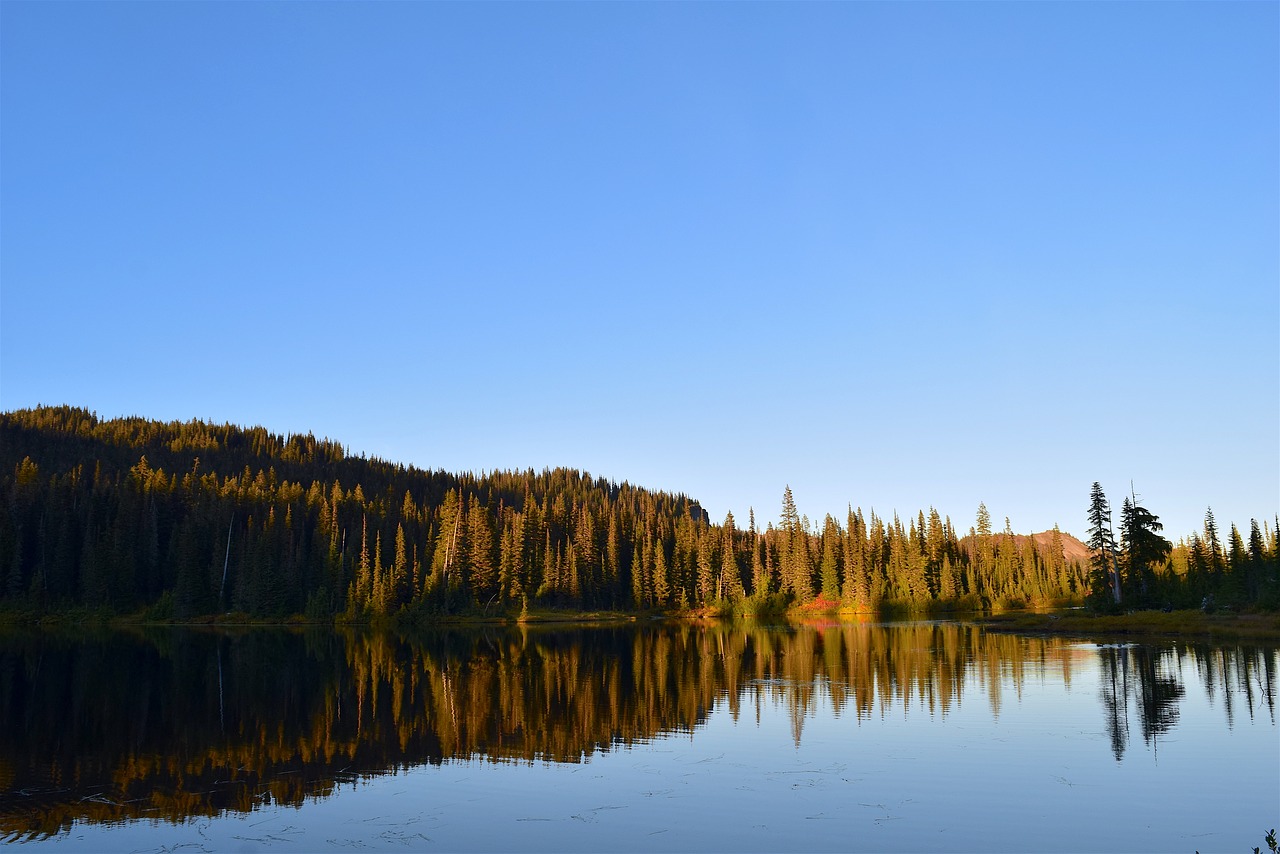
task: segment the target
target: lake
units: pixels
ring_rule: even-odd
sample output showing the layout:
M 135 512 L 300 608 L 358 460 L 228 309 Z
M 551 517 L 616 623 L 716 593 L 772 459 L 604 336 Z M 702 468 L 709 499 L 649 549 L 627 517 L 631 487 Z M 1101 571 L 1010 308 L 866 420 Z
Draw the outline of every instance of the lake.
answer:
M 650 622 L 589 627 L 540 625 L 437 630 L 409 636 L 357 631 L 172 629 L 93 633 L 12 633 L 0 639 L 0 839 L 27 850 L 142 852 L 414 850 L 465 851 L 1251 851 L 1280 820 L 1280 734 L 1276 719 L 1277 647 L 1266 644 L 1107 643 L 996 633 L 955 622 L 859 623 L 775 626 Z

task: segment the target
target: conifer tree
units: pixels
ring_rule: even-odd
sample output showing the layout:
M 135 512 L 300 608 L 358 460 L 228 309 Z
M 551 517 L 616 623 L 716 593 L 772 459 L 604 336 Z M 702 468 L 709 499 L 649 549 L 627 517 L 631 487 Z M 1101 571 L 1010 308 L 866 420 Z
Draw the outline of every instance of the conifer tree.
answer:
M 843 595 L 845 600 L 852 603 L 858 611 L 870 610 L 871 602 L 870 579 L 868 573 L 866 552 L 867 548 L 867 537 L 866 524 L 860 508 L 855 512 L 851 506 L 848 511 L 844 545 L 844 584 Z
M 1155 582 L 1153 566 L 1164 561 L 1172 548 L 1172 544 L 1158 533 L 1164 528 L 1157 516 L 1138 504 L 1134 493 L 1132 501 L 1127 495 L 1122 503 L 1121 534 L 1121 545 L 1126 574 L 1125 580 L 1133 596 L 1145 602 L 1151 594 Z
M 397 526 L 394 560 L 391 572 L 389 596 L 392 606 L 396 606 L 406 601 L 408 595 L 410 570 L 404 525 L 401 521 Z
M 621 535 L 617 515 L 610 512 L 603 557 L 603 571 L 605 592 L 612 607 L 617 607 L 619 602 L 622 556 Z
M 671 594 L 665 550 L 660 540 L 655 540 L 651 542 L 652 554 L 652 579 L 653 603 L 659 607 L 668 607 L 671 603 Z
M 834 602 L 840 599 L 839 581 L 840 575 L 839 556 L 842 538 L 839 528 L 833 517 L 829 514 L 825 517 L 822 538 L 822 556 L 820 565 L 821 597 L 828 602 Z
M 1094 593 L 1099 594 L 1108 589 L 1115 605 L 1119 605 L 1122 597 L 1119 570 L 1116 558 L 1116 546 L 1111 524 L 1111 509 L 1099 482 L 1094 482 L 1090 495 L 1090 504 L 1088 512 L 1089 530 L 1089 547 L 1092 553 L 1091 559 L 1094 570 Z
M 714 569 L 711 542 L 709 537 L 700 537 L 696 549 L 697 605 L 705 605 L 722 598 Z
M 1216 576 L 1223 571 L 1225 563 L 1224 554 L 1215 519 L 1211 507 L 1206 512 L 1204 523 L 1204 544 L 1208 551 L 1209 570 Z
M 958 585 L 956 574 L 949 555 L 944 555 L 939 575 L 939 599 L 944 602 L 953 602 L 959 598 Z
M 974 551 L 973 562 L 976 574 L 983 578 L 994 569 L 994 547 L 992 541 L 992 534 L 990 514 L 984 503 L 980 502 L 976 517 L 975 533 L 973 538 L 974 544 Z
M 789 485 L 784 490 L 781 525 L 782 541 L 781 565 L 782 591 L 792 593 L 801 603 L 812 598 L 811 572 L 807 534 L 798 514 Z
M 651 603 L 647 592 L 651 589 L 648 583 L 651 576 L 650 559 L 652 553 L 651 544 L 646 532 L 643 537 L 638 527 L 632 538 L 637 544 L 630 568 L 631 592 L 632 603 L 635 608 L 646 608 Z
M 373 565 L 373 577 L 372 586 L 373 590 L 372 601 L 374 612 L 381 615 L 389 613 L 390 604 L 389 587 L 387 580 L 388 574 L 383 566 L 382 545 L 381 531 L 375 531 L 375 545 Z
M 742 599 L 745 595 L 740 572 L 737 561 L 735 537 L 735 521 L 733 515 L 729 512 L 722 527 L 721 559 L 717 598 L 730 600 L 736 602 Z
M 366 514 L 362 517 L 361 536 L 361 546 L 357 573 L 352 601 L 362 609 L 368 606 L 372 598 L 373 578 L 373 573 L 368 546 L 368 520 Z
M 767 566 L 765 551 L 766 546 L 756 525 L 753 509 L 749 509 L 749 534 L 751 538 L 752 552 L 752 595 L 761 596 L 767 596 L 770 592 L 770 578 Z
M 496 562 L 493 533 L 490 523 L 490 511 L 477 500 L 473 498 L 468 503 L 466 526 L 466 532 L 469 579 L 475 602 L 482 605 L 490 602 L 498 594 Z
M 464 548 L 464 509 L 461 497 L 456 489 L 449 489 L 438 511 L 439 523 L 437 530 L 437 539 L 432 566 L 432 574 L 445 590 L 457 585 L 460 575 L 460 556 Z

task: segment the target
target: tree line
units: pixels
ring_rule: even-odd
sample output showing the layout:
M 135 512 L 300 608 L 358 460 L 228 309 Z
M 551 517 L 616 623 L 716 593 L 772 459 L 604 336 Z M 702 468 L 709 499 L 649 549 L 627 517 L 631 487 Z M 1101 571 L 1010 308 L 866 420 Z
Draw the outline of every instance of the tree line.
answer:
M 1194 532 L 1175 545 L 1162 535 L 1163 527 L 1157 516 L 1141 504 L 1135 491 L 1124 497 L 1121 508 L 1118 540 L 1113 525 L 1112 508 L 1100 483 L 1096 482 L 1090 487 L 1088 544 L 1091 552 L 1090 604 L 1104 610 L 1163 607 L 1199 607 L 1203 608 L 1259 606 L 1270 609 L 1280 608 L 1280 553 L 1276 535 L 1280 520 L 1272 527 L 1251 519 L 1247 541 L 1233 522 L 1224 545 L 1211 507 L 1207 509 L 1202 531 Z
M 460 613 L 510 614 L 532 607 L 633 610 L 691 608 L 751 611 L 795 605 L 856 610 L 966 608 L 1083 601 L 1091 592 L 1090 566 L 1065 556 L 1066 535 L 1058 530 L 1030 537 L 993 529 L 985 505 L 965 534 L 932 508 L 905 519 L 854 509 L 816 524 L 799 514 L 789 488 L 784 492 L 780 524 L 759 526 L 752 511 L 744 527 L 730 514 L 718 524 L 689 496 L 641 488 L 566 468 L 453 474 L 352 455 L 333 440 L 202 422 L 161 422 L 139 418 L 102 419 L 83 409 L 61 406 L 0 413 L 0 487 L 7 509 L 0 517 L 0 604 L 38 612 L 83 607 L 182 619 L 232 610 L 266 618 L 301 613 L 315 619 L 413 619 Z M 1258 554 L 1275 572 L 1275 536 L 1268 530 Z M 1226 551 L 1222 566 L 1233 568 L 1233 552 Z

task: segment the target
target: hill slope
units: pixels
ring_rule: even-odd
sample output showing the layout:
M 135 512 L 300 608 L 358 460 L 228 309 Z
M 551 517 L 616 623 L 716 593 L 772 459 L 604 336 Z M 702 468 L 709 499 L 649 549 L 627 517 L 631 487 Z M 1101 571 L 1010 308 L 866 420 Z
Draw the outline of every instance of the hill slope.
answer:
M 265 616 L 294 613 L 351 618 L 517 610 L 529 603 L 549 607 L 638 609 L 710 606 L 772 596 L 782 601 L 841 600 L 850 607 L 869 610 L 889 601 L 920 609 L 943 603 L 1079 599 L 1085 586 L 1079 541 L 1063 535 L 1065 560 L 1044 548 L 1003 547 L 998 561 L 976 554 L 939 521 L 918 532 L 858 511 L 850 531 L 832 523 L 820 533 L 806 531 L 796 517 L 763 531 L 712 524 L 699 504 L 687 496 L 621 484 L 571 469 L 473 474 L 433 472 L 348 454 L 338 442 L 198 421 L 162 423 L 141 418 L 101 419 L 81 408 L 46 407 L 0 414 L 0 487 L 9 511 L 0 515 L 0 604 L 44 611 L 78 604 L 120 610 L 151 609 L 155 616 L 186 617 L 234 609 Z

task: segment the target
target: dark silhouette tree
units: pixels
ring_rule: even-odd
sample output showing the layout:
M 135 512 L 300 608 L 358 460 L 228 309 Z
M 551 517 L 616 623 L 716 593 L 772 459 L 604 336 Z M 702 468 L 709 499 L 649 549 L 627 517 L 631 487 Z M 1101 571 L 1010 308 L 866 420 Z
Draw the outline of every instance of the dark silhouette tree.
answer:
M 1108 592 L 1114 604 L 1118 606 L 1122 600 L 1119 566 L 1116 557 L 1117 550 L 1112 528 L 1111 509 L 1099 482 L 1093 482 L 1090 493 L 1088 543 L 1091 553 L 1093 593 L 1096 598 L 1105 599 Z
M 1147 603 L 1154 588 L 1155 581 L 1153 566 L 1164 563 L 1172 548 L 1172 544 L 1158 533 L 1164 529 L 1159 518 L 1137 503 L 1136 492 L 1132 500 L 1126 495 L 1122 506 L 1121 523 L 1121 541 L 1127 589 L 1135 599 Z

